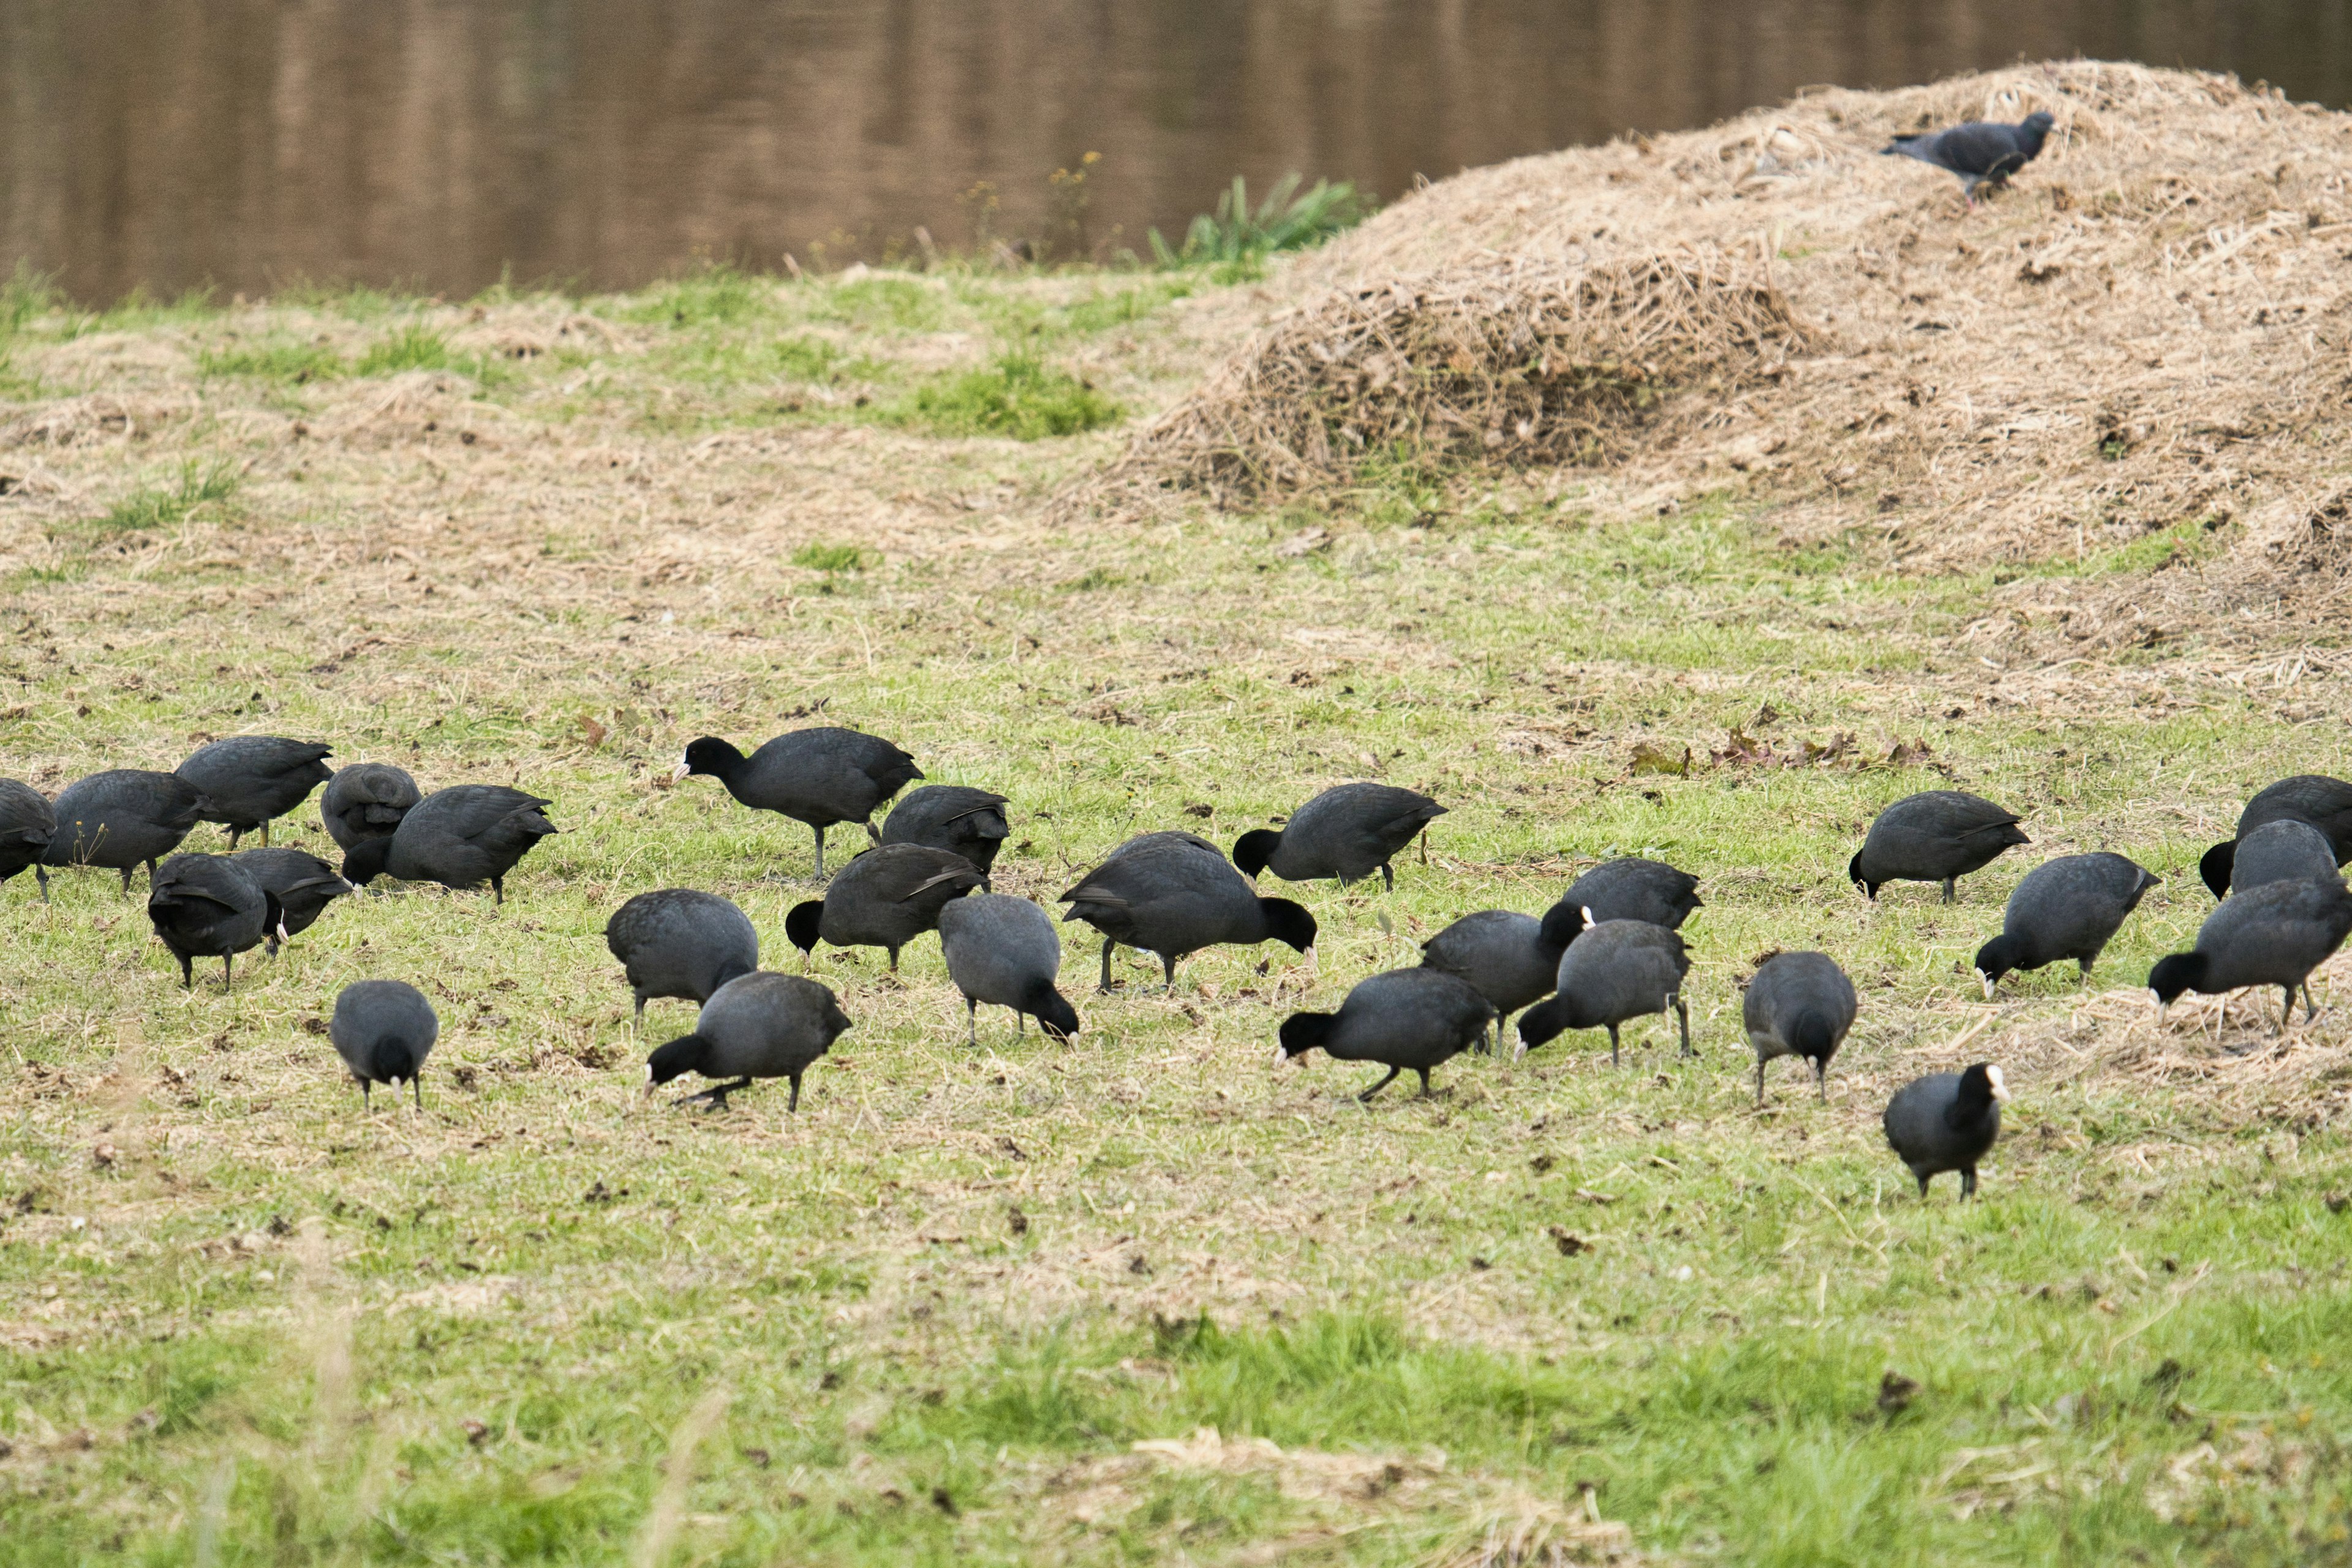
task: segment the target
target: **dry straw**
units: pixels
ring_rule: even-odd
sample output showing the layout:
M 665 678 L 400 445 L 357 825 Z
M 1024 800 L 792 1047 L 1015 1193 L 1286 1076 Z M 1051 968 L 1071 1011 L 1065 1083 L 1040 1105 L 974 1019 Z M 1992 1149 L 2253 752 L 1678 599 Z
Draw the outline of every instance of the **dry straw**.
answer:
M 1585 464 L 1592 504 L 1649 507 L 1730 485 L 1783 503 L 1775 521 L 1794 539 L 1858 530 L 1917 564 L 2064 558 L 2178 530 L 2183 572 L 2021 626 L 2006 616 L 1981 635 L 2119 646 L 2160 641 L 2179 618 L 2320 587 L 2332 604 L 2345 595 L 2344 458 L 2352 284 L 2352 120 L 2224 77 L 2080 60 L 2018 68 L 1895 92 L 1822 91 L 1702 131 L 1564 152 L 1464 174 L 1421 191 L 1297 267 L 1282 284 L 1291 300 L 1184 402 L 1140 430 L 1109 478 L 1132 489 L 1196 488 L 1230 505 L 1343 479 L 1365 455 L 1391 447 L 1527 466 Z M 1893 134 L 1974 117 L 2013 121 L 2039 109 L 2056 116 L 2050 145 L 2011 187 L 1973 211 L 1940 171 L 1878 153 Z

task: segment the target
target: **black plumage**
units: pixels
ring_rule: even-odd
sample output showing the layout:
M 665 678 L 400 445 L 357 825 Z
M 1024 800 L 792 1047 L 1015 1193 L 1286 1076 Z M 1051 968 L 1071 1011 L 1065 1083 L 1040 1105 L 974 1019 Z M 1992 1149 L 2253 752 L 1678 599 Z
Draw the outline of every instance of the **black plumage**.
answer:
M 414 778 L 404 769 L 383 763 L 363 763 L 340 769 L 330 779 L 320 797 L 321 824 L 336 845 L 347 851 L 367 839 L 390 837 L 405 814 L 423 798 Z
M 0 778 L 0 884 L 28 868 L 34 870 L 42 901 L 47 900 L 47 873 L 41 861 L 56 835 L 57 820 L 53 805 L 45 795 L 18 780 Z
M 1374 974 L 1351 988 L 1336 1013 L 1304 1011 L 1293 1014 L 1280 1025 L 1278 1058 L 1294 1058 L 1318 1047 L 1339 1060 L 1371 1062 L 1388 1068 L 1387 1075 L 1357 1096 L 1367 1101 L 1405 1070 L 1417 1072 L 1424 1098 L 1430 1091 L 1430 1072 L 1481 1039 L 1496 1015 L 1493 1005 L 1465 980 L 1443 971 L 1423 966 Z
M 1035 1016 L 1047 1037 L 1065 1041 L 1079 1032 L 1080 1017 L 1056 987 L 1062 946 L 1048 914 L 1029 900 L 984 892 L 951 900 L 940 910 L 938 922 L 943 953 L 951 980 L 967 1001 L 971 1044 L 977 1047 L 976 1011 L 981 1003 L 1009 1007 L 1015 1012 L 1017 1033 L 1024 1016 Z
M 315 855 L 290 847 L 268 847 L 237 853 L 229 858 L 278 901 L 282 918 L 268 931 L 266 949 L 274 957 L 280 942 L 308 931 L 332 900 L 356 891 L 331 865 Z
M 1940 1073 L 1923 1077 L 1904 1087 L 1891 1100 L 1883 1116 L 1883 1128 L 1890 1146 L 1915 1175 L 1924 1202 L 1933 1175 L 1955 1171 L 1960 1173 L 1962 1200 L 1972 1198 L 1977 1191 L 1977 1165 L 1999 1137 L 2001 1104 L 2010 1097 L 2000 1068 L 1979 1062 L 1958 1073 Z
M 1303 953 L 1313 946 L 1318 930 L 1313 915 L 1293 900 L 1258 897 L 1249 883 L 1213 845 L 1190 833 L 1162 830 L 1127 841 L 1059 899 L 1070 906 L 1063 919 L 1088 923 L 1105 935 L 1100 988 L 1108 992 L 1113 949 L 1124 943 L 1159 955 L 1171 990 L 1176 962 L 1190 953 L 1217 943 L 1248 945 L 1278 939 Z
M 2200 878 L 2217 899 L 2224 897 L 2235 884 L 2233 867 L 2238 843 L 2253 830 L 2271 822 L 2287 820 L 2305 822 L 2326 836 L 2331 847 L 2336 866 L 2352 858 L 2352 783 L 2325 775 L 2295 775 L 2273 784 L 2256 794 L 2242 809 L 2232 839 L 2211 847 L 2200 859 Z
M 705 1003 L 723 984 L 759 968 L 759 937 L 750 919 L 730 900 L 697 889 L 667 889 L 639 894 L 627 900 L 609 918 L 604 935 L 610 952 L 621 963 L 634 995 L 635 1016 L 641 1020 L 647 1000 L 661 997 Z
M 769 741 L 747 757 L 722 738 L 701 737 L 688 744 L 674 777 L 716 776 L 737 802 L 754 808 L 773 811 L 811 826 L 815 838 L 815 876 L 824 878 L 824 830 L 837 822 L 856 822 L 872 831 L 871 814 L 909 783 L 925 776 L 908 753 L 885 740 L 844 727 L 819 727 L 790 732 Z
M 130 890 L 131 870 L 144 863 L 153 882 L 157 861 L 174 851 L 192 828 L 214 808 L 201 790 L 176 774 L 145 770 L 110 770 L 79 780 L 61 792 L 53 805 L 57 826 L 41 859 L 45 866 L 91 866 L 119 870 L 124 893 Z
M 1620 1026 L 1628 1019 L 1674 1010 L 1680 1023 L 1682 1055 L 1692 1057 L 1687 1012 L 1680 989 L 1690 966 L 1685 945 L 1679 934 L 1644 921 L 1621 920 L 1592 924 L 1565 950 L 1556 973 L 1556 995 L 1528 1009 L 1519 1021 L 1520 1057 L 1566 1030 L 1606 1027 L 1611 1040 L 1612 1066 L 1620 1062 Z
M 1292 814 L 1279 831 L 1261 829 L 1243 834 L 1234 844 L 1232 861 L 1243 874 L 1253 877 L 1268 868 L 1283 879 L 1296 881 L 1336 878 L 1343 886 L 1377 870 L 1389 889 L 1393 887 L 1392 858 L 1423 833 L 1432 820 L 1447 810 L 1424 794 L 1369 781 L 1339 784 L 1318 794 Z
M 1561 947 L 1544 939 L 1541 921 L 1532 915 L 1498 910 L 1477 911 L 1455 921 L 1423 944 L 1423 965 L 1460 977 L 1479 992 L 1496 1010 L 1493 1037 L 1503 1038 L 1510 1015 L 1552 993 L 1555 986 Z
M 1821 1099 L 1826 1100 L 1826 1068 L 1855 1021 L 1858 997 L 1850 980 L 1832 958 L 1816 952 L 1783 952 L 1768 958 L 1748 983 L 1743 1000 L 1743 1026 L 1757 1057 L 1757 1103 L 1762 1103 L 1766 1064 L 1785 1055 L 1802 1058 L 1812 1065 Z
M 364 980 L 347 984 L 338 994 L 329 1027 L 330 1037 L 354 1081 L 362 1087 L 363 1107 L 372 1107 L 372 1088 L 378 1082 L 395 1089 L 409 1084 L 421 1110 L 421 1068 L 436 1042 L 439 1026 L 436 1013 L 419 989 L 402 981 Z
M 881 844 L 908 843 L 946 850 L 962 857 L 987 877 L 1009 830 L 1005 795 L 964 785 L 926 785 L 911 791 L 893 807 L 880 832 Z
M 1910 795 L 1885 807 L 1871 824 L 1863 847 L 1850 859 L 1848 877 L 1874 901 L 1880 887 L 1892 880 L 1941 882 L 1944 903 L 1955 901 L 1957 879 L 1984 867 L 2011 847 L 2030 843 L 2015 814 L 1984 798 L 1960 791 L 1934 791 Z
M 235 736 L 203 745 L 174 771 L 204 794 L 212 805 L 200 819 L 224 824 L 230 828 L 230 846 L 233 850 L 243 834 L 258 830 L 268 845 L 269 822 L 299 806 L 317 787 L 330 781 L 333 774 L 323 760 L 332 753 L 329 745 L 272 736 Z
M 186 988 L 193 988 L 193 959 L 219 956 L 224 963 L 224 990 L 231 984 L 233 955 L 261 944 L 266 935 L 280 928 L 281 915 L 277 900 L 228 857 L 186 854 L 171 857 L 152 875 L 147 910 L 155 932 L 178 961 Z
M 457 890 L 489 884 L 499 903 L 503 901 L 503 878 L 544 837 L 559 832 L 542 812 L 552 801 L 503 785 L 459 785 L 435 792 L 404 814 L 391 837 L 362 840 L 347 853 L 341 872 L 347 880 L 362 887 L 383 873 L 405 881 L 433 881 Z
M 2017 885 L 2007 902 L 2002 932 L 1981 945 L 1973 963 L 1989 1001 L 2000 978 L 2012 971 L 2030 971 L 2073 958 L 2086 979 L 2096 958 L 2158 879 L 2125 856 L 2103 852 L 2057 858 L 2032 869 Z
M 788 939 L 806 955 L 822 941 L 838 946 L 871 945 L 886 948 L 894 972 L 902 948 L 920 933 L 937 929 L 940 911 L 949 901 L 961 897 L 985 880 L 977 868 L 953 852 L 914 844 L 879 846 L 856 857 L 833 879 L 823 900 L 803 901 L 788 912 L 785 927 Z
M 2308 1017 L 2316 1014 L 2307 986 L 2308 975 L 2337 950 L 2352 929 L 2352 893 L 2341 880 L 2280 880 L 2253 887 L 2228 897 L 2204 920 L 2192 952 L 2166 956 L 2154 966 L 2147 983 L 2164 1006 L 2188 990 L 2215 995 L 2244 987 L 2277 985 L 2285 993 L 2281 1028 L 2290 1020 L 2296 988 L 2304 990 Z
M 1979 184 L 2004 185 L 2009 178 L 2038 156 L 2055 121 L 2047 111 L 2036 111 L 2017 123 L 1971 121 L 1938 132 L 1895 137 L 1882 154 L 1907 156 L 1944 169 L 1960 178 L 1969 202 L 1974 205 Z
M 1619 921 L 1637 921 L 1676 931 L 1703 902 L 1697 895 L 1697 878 L 1663 862 L 1634 856 L 1601 863 L 1580 876 L 1542 918 L 1543 940 L 1564 951 L 1591 924 Z
M 702 1005 L 695 1031 L 659 1046 L 648 1058 L 646 1093 L 690 1070 L 709 1079 L 732 1079 L 676 1102 L 703 1101 L 722 1109 L 729 1096 L 761 1079 L 788 1078 L 792 1088 L 787 1112 L 795 1111 L 804 1073 L 852 1024 L 829 988 L 805 977 L 764 971 L 740 976 L 722 986 Z
M 2336 851 L 2325 833 L 2306 821 L 2282 818 L 2254 827 L 2237 842 L 2229 880 L 2231 891 L 2243 891 L 2275 880 L 2340 880 Z

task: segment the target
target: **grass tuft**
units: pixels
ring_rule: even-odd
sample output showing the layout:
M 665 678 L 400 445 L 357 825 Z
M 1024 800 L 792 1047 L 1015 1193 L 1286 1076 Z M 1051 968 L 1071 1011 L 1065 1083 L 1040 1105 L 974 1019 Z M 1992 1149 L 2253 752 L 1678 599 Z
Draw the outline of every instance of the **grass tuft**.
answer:
M 854 543 L 811 542 L 796 551 L 791 558 L 793 565 L 829 574 L 862 571 L 879 563 L 879 555 Z
M 1361 221 L 1372 208 L 1350 183 L 1320 180 L 1303 193 L 1297 189 L 1302 177 L 1295 172 L 1281 178 L 1255 210 L 1251 207 L 1244 180 L 1237 174 L 1230 189 L 1220 196 L 1214 212 L 1195 216 L 1181 247 L 1171 247 L 1157 229 L 1150 230 L 1149 240 L 1156 260 L 1162 267 L 1244 264 L 1277 253 L 1314 247 Z
M 205 465 L 191 458 L 184 463 L 175 484 L 141 489 L 119 501 L 93 524 L 98 531 L 107 534 L 149 531 L 176 526 L 205 506 L 224 503 L 236 494 L 242 479 L 236 465 L 224 459 Z
M 354 366 L 353 374 L 362 378 L 414 371 L 460 368 L 443 333 L 423 325 L 411 325 L 371 344 Z
M 257 347 L 200 351 L 198 357 L 199 373 L 205 376 L 247 376 L 298 384 L 341 377 L 348 369 L 341 355 L 324 345 L 310 343 L 281 343 Z
M 946 437 L 994 436 L 1026 441 L 1079 434 L 1115 423 L 1123 414 L 1118 404 L 1085 381 L 1025 354 L 1009 353 L 989 367 L 943 377 L 918 389 L 882 415 L 887 421 L 931 435 Z

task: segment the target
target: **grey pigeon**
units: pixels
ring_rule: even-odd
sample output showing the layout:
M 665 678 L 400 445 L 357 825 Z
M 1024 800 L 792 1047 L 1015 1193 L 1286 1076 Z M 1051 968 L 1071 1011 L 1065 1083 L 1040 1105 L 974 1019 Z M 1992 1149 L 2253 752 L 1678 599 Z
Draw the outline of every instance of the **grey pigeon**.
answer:
M 2276 782 L 2256 794 L 2242 811 L 2232 840 L 2212 846 L 2200 859 L 2200 877 L 2217 899 L 2224 897 L 2235 884 L 2232 863 L 2240 842 L 2257 827 L 2274 821 L 2292 820 L 2309 824 L 2324 835 L 2332 847 L 2335 864 L 2340 866 L 2352 857 L 2352 783 L 2325 775 L 2296 775 Z
M 2002 932 L 1981 945 L 1973 963 L 1990 1001 L 1999 980 L 2011 971 L 2031 971 L 2068 958 L 2077 961 L 2081 975 L 2086 979 L 2096 958 L 2150 888 L 2159 885 L 2158 879 L 2125 856 L 2105 852 L 2057 858 L 2032 869 L 2017 884 L 2006 905 Z
M 986 892 L 951 900 L 940 910 L 938 924 L 950 976 L 967 1002 L 971 1044 L 977 1047 L 976 1011 L 982 1002 L 1014 1010 L 1018 1033 L 1024 1016 L 1036 1016 L 1045 1035 L 1063 1041 L 1079 1032 L 1079 1016 L 1055 986 L 1063 951 L 1048 913 L 1028 900 Z
M 352 1076 L 362 1087 L 363 1107 L 371 1105 L 373 1085 L 381 1082 L 396 1089 L 404 1083 L 410 1085 L 421 1110 L 421 1068 L 437 1040 L 439 1025 L 436 1012 L 422 993 L 404 981 L 363 980 L 347 984 L 338 994 L 329 1027 L 330 1038 Z
M 710 1079 L 733 1079 L 676 1102 L 683 1105 L 698 1100 L 723 1110 L 729 1096 L 762 1078 L 787 1078 L 792 1085 L 787 1112 L 795 1111 L 803 1073 L 852 1024 L 827 986 L 802 976 L 757 971 L 727 983 L 702 1005 L 695 1031 L 660 1046 L 648 1057 L 646 1093 L 690 1070 Z
M 1881 154 L 1907 156 L 1947 170 L 1960 178 L 1969 205 L 1974 205 L 1980 184 L 2004 185 L 2010 177 L 2038 155 L 2055 121 L 2047 111 L 2036 111 L 2017 124 L 1970 121 L 1943 131 L 1895 137 Z
M 1259 897 L 1221 850 L 1193 834 L 1161 830 L 1127 841 L 1059 899 L 1070 905 L 1063 919 L 1091 924 L 1105 936 L 1100 988 L 1109 991 L 1112 952 L 1121 942 L 1159 955 L 1171 990 L 1178 960 L 1213 944 L 1253 944 L 1278 939 L 1303 953 L 1314 945 L 1318 928 L 1312 913 L 1290 900 Z
M 635 1017 L 642 1020 L 646 1001 L 659 996 L 704 1003 L 725 983 L 759 968 L 759 940 L 755 928 L 739 907 L 723 897 L 692 889 L 665 889 L 636 895 L 623 904 L 609 919 L 604 934 L 610 952 L 621 963 L 634 995 Z
M 1855 1021 L 1858 997 L 1850 980 L 1829 956 L 1816 952 L 1783 952 L 1768 958 L 1748 983 L 1743 1000 L 1743 1026 L 1757 1057 L 1757 1103 L 1762 1104 L 1765 1070 L 1768 1061 L 1785 1056 L 1801 1057 L 1812 1064 L 1821 1098 L 1826 1100 L 1826 1068 Z
M 1932 1176 L 1951 1170 L 1960 1173 L 1962 1200 L 1975 1196 L 1978 1163 L 1999 1138 L 2001 1103 L 2010 1097 L 2000 1068 L 1982 1063 L 1970 1066 L 1963 1072 L 1933 1074 L 1915 1080 L 1895 1094 L 1883 1115 L 1883 1130 L 1890 1145 L 1915 1175 L 1924 1202 Z
M 266 847 L 269 822 L 291 811 L 333 774 L 323 760 L 332 753 L 328 745 L 271 736 L 235 736 L 201 746 L 174 771 L 205 795 L 212 805 L 200 819 L 227 825 L 233 851 L 242 835 L 258 829 Z
M 1261 829 L 1243 834 L 1234 845 L 1233 862 L 1244 875 L 1253 877 L 1267 868 L 1283 879 L 1296 881 L 1335 878 L 1343 885 L 1379 871 L 1388 889 L 1393 888 L 1392 857 L 1410 845 L 1445 807 L 1416 791 L 1374 783 L 1358 782 L 1335 786 L 1318 795 L 1293 813 L 1280 831 Z
M 1279 1029 L 1279 1058 L 1292 1059 L 1318 1047 L 1339 1060 L 1371 1062 L 1388 1068 L 1387 1075 L 1357 1096 L 1366 1102 L 1407 1069 L 1418 1073 L 1424 1098 L 1430 1091 L 1430 1072 L 1484 1037 L 1496 1014 L 1492 1004 L 1468 983 L 1453 974 L 1423 966 L 1373 974 L 1351 988 L 1336 1013 L 1300 1011 L 1285 1019 Z
M 811 826 L 815 838 L 815 876 L 823 880 L 825 828 L 839 822 L 856 822 L 872 831 L 871 814 L 910 782 L 924 776 L 909 754 L 886 740 L 843 727 L 818 727 L 790 732 L 767 742 L 748 757 L 722 738 L 701 737 L 689 743 L 673 776 L 679 782 L 690 775 L 715 775 L 737 802 L 754 808 L 774 811 Z

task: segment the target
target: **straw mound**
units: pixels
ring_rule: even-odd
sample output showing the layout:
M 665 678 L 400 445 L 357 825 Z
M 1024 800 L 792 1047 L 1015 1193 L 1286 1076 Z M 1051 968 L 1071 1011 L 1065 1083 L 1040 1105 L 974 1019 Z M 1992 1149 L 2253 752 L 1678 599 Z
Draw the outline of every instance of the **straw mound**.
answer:
M 1299 265 L 1286 283 L 1294 301 L 1187 400 L 1139 432 L 1115 478 L 1201 488 L 1227 501 L 1346 479 L 1359 454 L 1401 439 L 1428 452 L 1512 462 L 1597 464 L 1589 500 L 1659 505 L 1680 493 L 1745 484 L 1790 504 L 1777 521 L 1797 538 L 1870 523 L 1901 555 L 1961 561 L 2106 550 L 2186 521 L 2260 524 L 2255 557 L 2288 579 L 2351 561 L 2340 512 L 2315 534 L 2345 431 L 2351 200 L 2342 171 L 2352 121 L 2224 78 L 2086 61 L 2007 69 L 1890 93 L 1829 90 L 1707 130 L 1529 158 L 1431 185 Z M 1877 155 L 1891 135 L 1975 117 L 2013 121 L 2042 108 L 2057 118 L 2051 142 L 2011 187 L 1969 211 L 1951 177 L 1915 161 Z

